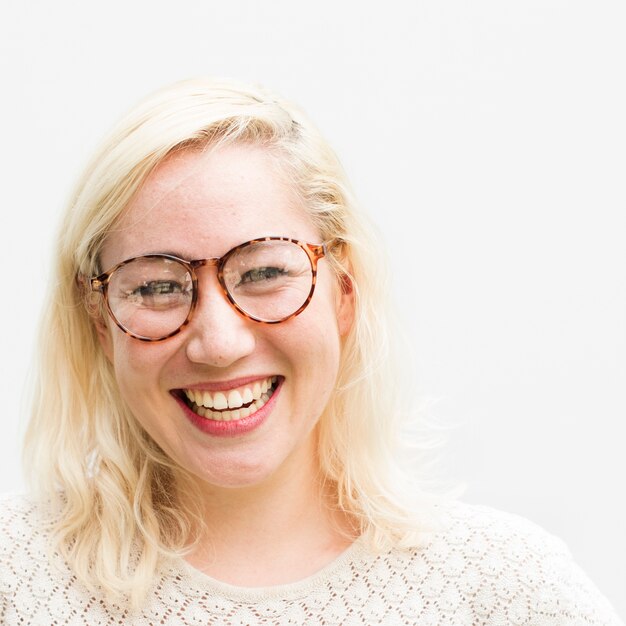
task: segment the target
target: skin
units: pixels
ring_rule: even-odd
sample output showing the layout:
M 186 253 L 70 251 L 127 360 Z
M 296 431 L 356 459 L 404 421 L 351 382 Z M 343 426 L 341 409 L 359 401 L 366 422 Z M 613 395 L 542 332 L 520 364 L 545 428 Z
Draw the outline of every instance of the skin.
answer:
M 139 423 L 172 459 L 192 475 L 203 496 L 204 517 L 208 532 L 188 558 L 192 565 L 227 583 L 252 586 L 291 582 L 314 572 L 331 560 L 348 545 L 349 520 L 327 505 L 333 496 L 325 491 L 318 471 L 315 427 L 336 382 L 342 337 L 349 331 L 353 317 L 353 295 L 340 289 L 326 259 L 319 262 L 316 292 L 308 308 L 295 318 L 277 325 L 260 325 L 241 316 L 228 303 L 217 282 L 215 268 L 205 267 L 198 270 L 199 300 L 192 321 L 181 333 L 162 342 L 146 343 L 127 336 L 108 319 L 96 323 L 101 346 L 113 366 L 121 393 Z M 101 255 L 102 266 L 106 269 L 125 259 L 147 253 L 168 252 L 187 259 L 219 257 L 236 245 L 259 236 L 281 235 L 314 243 L 322 241 L 293 190 L 283 179 L 269 155 L 260 148 L 242 145 L 224 147 L 211 151 L 184 151 L 167 158 L 149 177 L 105 242 Z M 196 385 L 222 383 L 246 377 L 263 378 L 274 374 L 285 378 L 271 413 L 257 429 L 239 436 L 216 437 L 200 431 L 187 418 L 171 391 Z

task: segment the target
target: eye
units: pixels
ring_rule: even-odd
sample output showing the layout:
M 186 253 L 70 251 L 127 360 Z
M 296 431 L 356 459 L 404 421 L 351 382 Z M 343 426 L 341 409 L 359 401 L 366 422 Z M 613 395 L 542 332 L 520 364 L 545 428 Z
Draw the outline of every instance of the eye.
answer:
M 154 297 L 178 294 L 183 292 L 183 288 L 180 283 L 173 281 L 150 281 L 139 286 L 130 294 L 131 296 L 148 297 Z
M 241 275 L 239 285 L 250 283 L 256 283 L 274 280 L 280 277 L 290 275 L 287 270 L 277 267 L 258 267 L 247 271 Z
M 171 307 L 186 302 L 191 295 L 191 290 L 181 283 L 177 281 L 169 280 L 154 280 L 150 281 L 146 281 L 127 291 L 126 296 L 127 301 L 137 306 L 154 309 Z

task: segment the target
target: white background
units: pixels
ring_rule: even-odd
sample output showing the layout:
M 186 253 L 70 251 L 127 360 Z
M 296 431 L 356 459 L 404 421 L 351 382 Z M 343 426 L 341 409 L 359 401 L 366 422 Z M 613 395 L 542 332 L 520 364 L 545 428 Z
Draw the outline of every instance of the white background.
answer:
M 520 513 L 567 540 L 576 558 L 624 616 L 626 612 L 626 534 L 624 428 L 626 417 L 626 131 L 625 114 L 626 14 L 624 1 L 504 0 L 348 2 L 240 1 L 120 2 L 3 0 L 0 10 L 1 142 L 0 262 L 2 266 L 0 368 L 3 402 L 0 447 L 0 491 L 20 489 L 19 435 L 24 423 L 21 391 L 28 368 L 54 229 L 61 209 L 85 159 L 112 123 L 141 96 L 164 84 L 187 77 L 210 74 L 261 82 L 304 106 L 339 152 L 363 204 L 372 213 L 391 249 L 396 291 L 410 325 L 422 396 L 438 398 L 434 415 L 453 427 L 441 460 L 445 475 L 468 484 L 465 499 Z

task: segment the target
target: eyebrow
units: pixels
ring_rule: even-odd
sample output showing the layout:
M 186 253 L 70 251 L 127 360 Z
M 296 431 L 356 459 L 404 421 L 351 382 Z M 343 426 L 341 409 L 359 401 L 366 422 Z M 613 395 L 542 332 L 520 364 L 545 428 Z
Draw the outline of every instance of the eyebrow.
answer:
M 183 260 L 187 261 L 191 260 L 189 256 L 176 251 L 158 250 L 159 251 L 146 252 L 136 256 L 140 257 L 154 255 L 165 255 L 174 256 Z

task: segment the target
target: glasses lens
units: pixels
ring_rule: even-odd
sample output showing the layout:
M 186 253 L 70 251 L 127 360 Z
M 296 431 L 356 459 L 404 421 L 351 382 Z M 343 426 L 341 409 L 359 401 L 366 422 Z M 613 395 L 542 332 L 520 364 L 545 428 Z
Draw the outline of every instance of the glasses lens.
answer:
M 192 305 L 193 297 L 193 285 L 192 278 L 186 267 L 177 261 L 163 257 L 142 257 L 131 261 L 117 269 L 110 277 L 108 287 L 108 301 L 111 312 L 120 325 L 133 334 L 149 338 L 161 338 L 177 330 L 186 320 Z
M 312 266 L 308 255 L 298 244 L 286 241 L 266 241 L 251 244 L 238 249 L 229 256 L 223 268 L 223 275 L 226 288 L 234 302 L 247 314 L 262 321 L 280 321 L 298 311 L 309 297 L 313 284 Z

